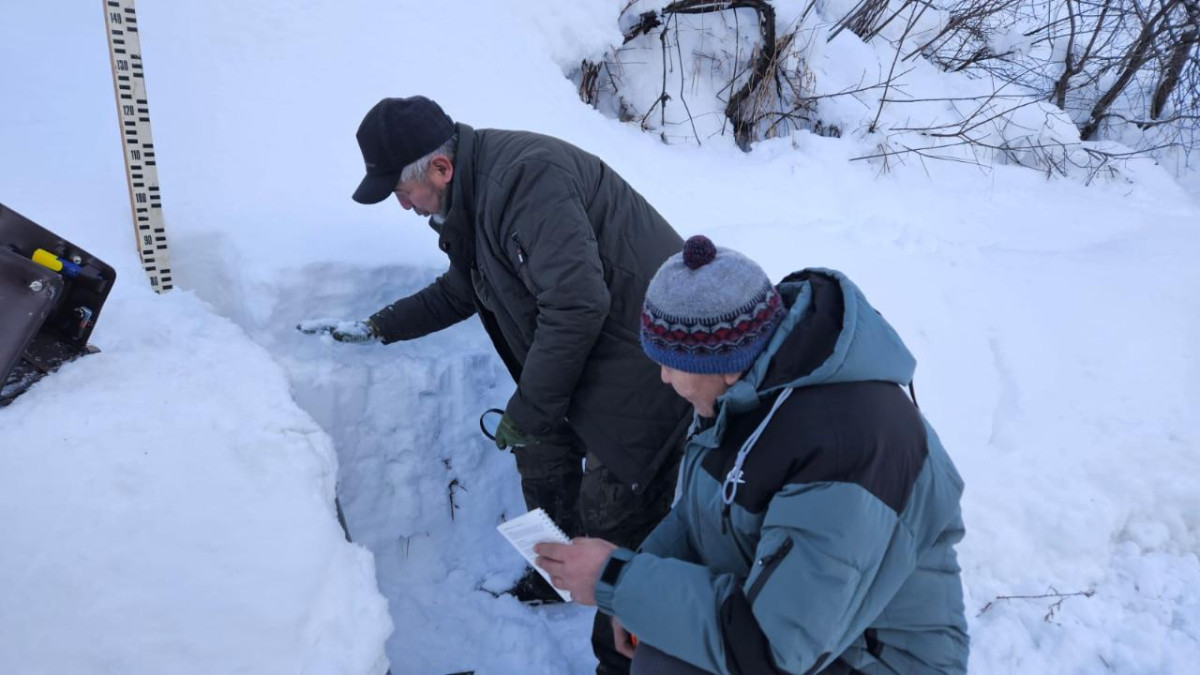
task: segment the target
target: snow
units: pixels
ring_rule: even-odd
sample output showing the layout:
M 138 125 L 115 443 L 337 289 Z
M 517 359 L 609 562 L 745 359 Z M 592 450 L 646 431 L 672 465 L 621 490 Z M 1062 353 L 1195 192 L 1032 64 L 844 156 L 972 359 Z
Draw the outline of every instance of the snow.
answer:
M 391 204 L 365 208 L 348 199 L 362 173 L 353 133 L 363 113 L 381 97 L 425 93 L 462 122 L 555 134 L 603 157 L 685 234 L 702 232 L 755 258 L 775 278 L 806 265 L 845 270 L 898 329 L 918 358 L 916 396 L 965 476 L 967 537 L 960 547 L 975 672 L 1184 673 L 1200 658 L 1200 353 L 1197 177 L 1178 180 L 1147 160 L 1085 184 L 1014 166 L 981 167 L 911 158 L 899 166 L 851 160 L 873 152 L 879 140 L 863 133 L 876 104 L 840 99 L 846 125 L 841 140 L 798 132 L 740 152 L 727 135 L 674 146 L 581 105 L 567 73 L 618 41 L 617 2 L 404 3 L 260 0 L 138 4 L 146 73 L 177 290 L 160 297 L 149 292 L 133 250 L 100 1 L 13 5 L 0 25 L 0 201 L 115 265 L 120 277 L 91 341 L 103 351 L 69 365 L 0 412 L 0 673 L 277 673 L 420 673 L 582 673 L 591 670 L 589 610 L 571 605 L 531 610 L 498 593 L 519 577 L 524 563 L 494 529 L 502 517 L 524 511 L 513 461 L 479 434 L 478 415 L 505 402 L 513 385 L 475 320 L 418 341 L 389 346 L 344 344 L 295 332 L 298 322 L 316 318 L 359 319 L 430 281 L 446 263 L 425 223 Z M 844 33 L 820 49 L 819 71 L 838 86 L 891 65 L 878 50 Z M 910 95 L 964 92 L 925 65 L 914 73 Z M 356 544 L 345 543 L 333 512 L 334 481 Z M 1048 134 L 1075 133 L 1054 121 Z
M 236 326 L 185 291 L 159 303 L 149 290 L 127 284 L 105 307 L 104 352 L 71 365 L 4 410 L 0 430 L 0 537 L 0 565 L 5 578 L 0 615 L 0 670 L 9 673 L 115 672 L 364 672 L 381 661 L 378 644 L 390 631 L 386 602 L 375 588 L 375 562 L 366 550 L 342 544 L 340 528 L 329 512 L 337 466 L 329 436 L 293 402 L 285 372 Z

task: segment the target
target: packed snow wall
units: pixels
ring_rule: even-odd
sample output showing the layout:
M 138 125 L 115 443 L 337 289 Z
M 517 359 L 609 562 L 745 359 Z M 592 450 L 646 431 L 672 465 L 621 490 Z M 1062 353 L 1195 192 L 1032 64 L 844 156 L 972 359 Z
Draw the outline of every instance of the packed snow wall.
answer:
M 525 564 L 494 529 L 503 518 L 525 512 L 514 460 L 481 434 L 478 417 L 489 408 L 503 408 L 515 386 L 475 318 L 423 339 L 389 345 L 351 345 L 297 332 L 296 323 L 311 318 L 360 319 L 431 282 L 442 270 L 399 265 L 379 267 L 342 262 L 320 263 L 273 272 L 269 278 L 256 277 L 220 236 L 189 242 L 193 255 L 182 256 L 176 271 L 221 313 L 231 317 L 271 353 L 290 376 L 294 398 L 333 439 L 340 463 L 338 493 L 352 539 L 374 553 L 380 591 L 387 597 L 395 627 L 387 649 L 393 672 L 444 672 L 492 666 L 499 672 L 587 672 L 593 662 L 586 648 L 591 611 L 575 606 L 530 610 L 503 593 L 521 575 Z

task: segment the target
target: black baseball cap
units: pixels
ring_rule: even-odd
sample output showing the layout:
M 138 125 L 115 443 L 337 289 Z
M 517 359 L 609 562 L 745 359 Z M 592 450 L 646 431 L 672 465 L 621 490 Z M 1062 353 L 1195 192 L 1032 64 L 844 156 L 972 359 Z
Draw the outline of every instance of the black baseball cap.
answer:
M 399 180 L 404 167 L 432 152 L 452 137 L 455 125 L 437 103 L 423 96 L 413 96 L 405 98 L 385 98 L 370 109 L 359 126 L 356 136 L 366 167 L 366 175 L 353 195 L 355 201 L 364 204 L 377 204 L 390 196 Z

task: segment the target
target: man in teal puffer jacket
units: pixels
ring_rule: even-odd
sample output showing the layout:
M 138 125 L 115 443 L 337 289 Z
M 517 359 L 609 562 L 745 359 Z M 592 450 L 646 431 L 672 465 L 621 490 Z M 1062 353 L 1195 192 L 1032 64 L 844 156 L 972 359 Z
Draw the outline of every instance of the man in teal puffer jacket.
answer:
M 696 414 L 681 471 L 681 493 L 671 512 L 635 552 L 598 539 L 575 539 L 572 545 L 541 544 L 539 564 L 576 599 L 611 615 L 619 646 L 634 656 L 633 673 L 957 673 L 966 671 L 969 646 L 955 546 L 964 533 L 959 504 L 963 483 L 935 434 L 901 386 L 910 384 L 916 362 L 894 331 L 844 274 L 814 268 L 790 275 L 776 289 L 755 262 L 697 236 L 661 267 L 648 288 L 642 327 L 643 349 L 662 366 L 662 379 L 695 406 Z

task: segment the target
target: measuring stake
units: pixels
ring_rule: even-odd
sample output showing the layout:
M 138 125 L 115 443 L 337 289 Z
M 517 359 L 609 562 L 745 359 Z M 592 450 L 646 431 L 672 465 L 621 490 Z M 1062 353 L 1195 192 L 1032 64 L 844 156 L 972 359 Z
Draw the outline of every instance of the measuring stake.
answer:
M 137 20 L 133 0 L 103 0 L 109 48 L 123 149 L 136 237 L 140 259 L 154 289 L 161 293 L 173 288 L 165 224 L 162 213 L 161 200 L 145 85 Z

